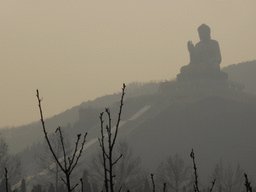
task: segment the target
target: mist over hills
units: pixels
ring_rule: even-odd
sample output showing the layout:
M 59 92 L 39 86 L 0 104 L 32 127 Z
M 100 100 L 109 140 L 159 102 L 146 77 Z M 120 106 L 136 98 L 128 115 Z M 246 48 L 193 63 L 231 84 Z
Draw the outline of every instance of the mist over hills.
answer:
M 198 169 L 201 176 L 206 177 L 213 169 L 214 165 L 221 160 L 234 166 L 237 162 L 250 174 L 254 173 L 255 167 L 256 156 L 254 152 L 256 143 L 255 136 L 256 131 L 255 128 L 256 122 L 255 117 L 256 107 L 256 103 L 252 104 L 235 101 L 231 99 L 219 97 L 206 97 L 199 100 L 192 101 L 181 109 L 174 109 L 175 105 L 171 104 L 165 109 L 154 117 L 148 118 L 148 120 L 138 124 L 130 134 L 124 136 L 131 144 L 135 152 L 140 155 L 147 168 L 148 166 L 153 172 L 161 162 L 166 159 L 169 155 L 177 153 L 181 154 L 188 163 L 191 161 L 189 155 L 192 148 L 196 151 L 197 157 Z M 156 109 L 152 106 L 151 111 Z M 150 113 L 150 108 L 147 112 Z
M 229 76 L 229 80 L 241 83 L 245 85 L 245 92 L 250 93 L 256 94 L 256 83 L 255 85 L 256 79 L 255 73 L 256 71 L 256 60 L 254 60 L 252 61 L 242 62 L 237 64 L 233 64 L 226 67 L 222 68 L 222 71 L 227 72 Z
M 77 126 L 84 122 L 84 118 L 83 114 L 83 109 L 95 109 L 98 113 L 95 119 L 99 120 L 99 113 L 107 107 L 109 107 L 114 103 L 118 102 L 120 98 L 120 93 L 116 93 L 112 95 L 107 95 L 97 98 L 92 101 L 83 102 L 78 106 L 76 106 L 50 118 L 45 119 L 46 128 L 49 133 L 53 133 L 59 126 L 65 129 L 68 129 L 74 125 Z M 8 144 L 11 153 L 15 153 L 20 152 L 26 148 L 26 147 L 43 141 L 44 137 L 42 130 L 42 126 L 40 120 L 36 121 L 29 124 L 16 127 L 12 127 L 2 128 L 0 132 L 6 140 Z M 158 91 L 159 83 L 157 82 L 153 82 L 143 83 L 135 82 L 130 84 L 127 88 L 126 93 L 126 98 L 135 97 L 142 95 L 149 94 L 153 94 Z M 40 119 L 39 110 L 38 112 L 38 119 Z M 87 126 L 82 124 L 82 127 L 84 128 Z M 41 103 L 44 105 L 44 102 Z
M 251 61 L 229 66 L 222 70 L 228 73 L 231 81 L 242 83 L 245 87 L 244 92 L 235 90 L 227 90 L 221 93 L 213 94 L 208 88 L 204 93 L 196 94 L 186 94 L 179 96 L 170 96 L 170 93 L 162 94 L 158 92 L 160 86 L 173 81 L 142 83 L 134 83 L 127 86 L 122 117 L 122 125 L 119 133 L 118 140 L 124 140 L 128 142 L 136 155 L 140 156 L 143 164 L 149 171 L 154 172 L 159 164 L 164 161 L 168 156 L 178 153 L 184 158 L 188 164 L 191 160 L 189 156 L 192 148 L 194 149 L 199 167 L 199 173 L 206 181 L 211 171 L 216 163 L 222 160 L 233 165 L 240 163 L 241 167 L 248 173 L 256 178 L 255 172 L 256 164 L 256 154 L 254 153 L 256 144 L 256 121 L 255 117 L 256 111 L 256 89 L 252 82 L 255 82 L 255 61 Z M 70 137 L 75 137 L 77 133 L 83 133 L 88 132 L 87 145 L 83 157 L 83 162 L 86 162 L 95 151 L 99 150 L 97 139 L 100 133 L 99 113 L 104 111 L 105 107 L 110 107 L 113 121 L 117 118 L 117 114 L 121 93 L 117 93 L 112 95 L 108 95 L 98 98 L 93 101 L 84 102 L 60 114 L 46 120 L 46 127 L 49 133 L 53 133 L 58 126 L 62 126 Z M 44 138 L 40 121 L 29 125 L 2 131 L 12 152 L 22 152 L 28 146 L 32 146 L 33 143 L 42 142 Z M 25 170 L 29 171 L 28 165 L 25 165 Z

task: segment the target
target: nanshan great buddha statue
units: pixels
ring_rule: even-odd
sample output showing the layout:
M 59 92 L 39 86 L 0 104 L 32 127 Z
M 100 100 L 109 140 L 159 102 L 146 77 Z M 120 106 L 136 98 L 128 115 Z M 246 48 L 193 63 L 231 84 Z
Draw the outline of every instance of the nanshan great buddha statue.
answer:
M 210 32 L 210 27 L 204 24 L 201 24 L 203 25 L 199 26 L 198 30 L 200 41 L 194 46 L 192 42 L 188 41 L 187 45 L 189 53 L 190 53 L 190 62 L 188 65 L 184 66 L 180 69 L 180 74 L 177 75 L 177 79 L 178 81 L 187 80 L 212 79 L 217 80 L 225 80 L 225 82 L 228 78 L 228 75 L 225 73 L 220 71 L 221 55 L 219 45 L 217 41 L 211 39 Z

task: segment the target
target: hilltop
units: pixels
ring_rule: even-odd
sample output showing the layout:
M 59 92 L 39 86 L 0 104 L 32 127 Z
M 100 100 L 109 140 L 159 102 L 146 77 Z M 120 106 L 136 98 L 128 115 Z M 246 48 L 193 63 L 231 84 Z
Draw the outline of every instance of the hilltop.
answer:
M 50 118 L 45 119 L 45 123 L 47 127 L 48 133 L 53 133 L 59 126 L 65 129 L 69 129 L 75 125 L 76 128 L 81 122 L 83 127 L 87 126 L 83 124 L 85 119 L 84 115 L 89 113 L 85 113 L 85 111 L 92 110 L 97 112 L 95 119 L 99 120 L 98 116 L 101 111 L 119 101 L 120 97 L 120 93 L 115 93 L 115 94 L 99 97 L 92 101 L 82 102 L 79 106 L 75 106 L 61 113 Z M 38 113 L 38 121 L 29 124 L 16 127 L 9 127 L 1 129 L 1 133 L 6 140 L 8 144 L 10 152 L 13 153 L 21 152 L 28 147 L 33 145 L 44 140 L 44 136 L 42 130 L 42 126 L 40 120 L 39 111 Z M 143 83 L 135 82 L 128 85 L 126 92 L 126 98 L 130 98 L 135 97 L 142 95 L 153 94 L 157 92 L 159 86 L 159 82 L 155 82 L 151 81 L 153 82 Z
M 144 167 L 151 172 L 154 172 L 159 164 L 172 154 L 179 153 L 184 158 L 187 163 L 191 163 L 189 155 L 192 147 L 197 155 L 197 163 L 200 165 L 199 172 L 206 180 L 216 163 L 222 160 L 233 165 L 240 163 L 241 167 L 251 175 L 254 175 L 256 156 L 254 152 L 254 147 L 256 144 L 256 122 L 254 115 L 256 112 L 256 106 L 255 87 L 251 86 L 252 90 L 245 89 L 255 77 L 249 75 L 235 79 L 236 75 L 240 71 L 242 66 L 244 66 L 244 71 L 251 69 L 255 74 L 256 69 L 254 67 L 255 61 L 242 63 L 222 69 L 226 72 L 232 71 L 230 78 L 233 80 L 225 83 L 209 81 L 197 82 L 177 83 L 174 79 L 173 81 L 142 83 L 134 83 L 127 86 L 122 117 L 122 124 L 119 134 L 119 140 L 126 140 L 133 150 L 136 155 L 140 156 Z M 51 134 L 55 130 L 57 126 L 62 126 L 65 131 L 71 136 L 71 142 L 76 134 L 88 132 L 86 148 L 83 157 L 85 162 L 90 159 L 92 154 L 99 150 L 98 141 L 100 126 L 98 116 L 107 107 L 111 108 L 112 118 L 114 122 L 118 111 L 120 96 L 120 92 L 112 95 L 108 95 L 98 98 L 93 101 L 84 102 L 60 114 L 46 120 L 47 129 Z M 26 140 L 31 147 L 33 143 L 42 142 L 44 138 L 40 121 L 29 125 L 6 130 L 3 133 L 7 140 L 12 152 L 21 151 L 27 147 L 22 141 Z M 31 174 L 35 174 L 35 169 L 31 170 L 32 157 L 27 156 L 26 159 L 31 158 L 24 166 L 24 170 Z M 29 148 L 26 153 L 20 153 L 21 156 L 28 155 Z M 243 78 L 248 80 L 241 82 Z
M 97 98 L 92 101 L 83 102 L 78 106 L 76 106 L 50 118 L 46 119 L 46 123 L 49 133 L 53 133 L 58 126 L 69 129 L 73 127 L 79 130 L 79 127 L 86 127 L 85 117 L 92 111 L 99 114 L 105 107 L 109 107 L 114 104 L 118 102 L 120 97 L 120 93 L 116 93 L 112 95 L 107 95 Z M 40 121 L 29 124 L 7 129 L 1 129 L 2 134 L 6 139 L 10 149 L 12 153 L 20 152 L 26 148 L 26 147 L 43 140 L 43 134 L 41 130 L 42 129 Z M 256 87 L 254 82 L 256 82 L 255 71 L 256 73 L 256 60 L 253 61 L 240 63 L 231 65 L 222 69 L 229 74 L 229 80 L 233 82 L 238 82 L 244 86 L 244 92 L 254 94 L 256 94 Z M 153 94 L 158 93 L 160 85 L 165 85 L 165 82 L 158 82 L 140 83 L 136 82 L 134 83 L 128 84 L 126 92 L 125 99 L 136 98 L 142 96 L 148 97 Z M 99 122 L 98 121 L 98 115 L 95 119 L 95 123 Z M 142 104 L 137 104 L 136 108 Z M 27 140 L 27 143 L 22 142 Z
M 222 71 L 228 73 L 230 82 L 231 81 L 238 82 L 244 84 L 245 88 L 245 90 L 244 91 L 248 93 L 256 94 L 256 83 L 255 85 L 256 79 L 255 73 L 256 71 L 256 60 L 254 60 L 252 61 L 242 62 L 237 64 L 233 64 L 226 67 L 222 68 Z

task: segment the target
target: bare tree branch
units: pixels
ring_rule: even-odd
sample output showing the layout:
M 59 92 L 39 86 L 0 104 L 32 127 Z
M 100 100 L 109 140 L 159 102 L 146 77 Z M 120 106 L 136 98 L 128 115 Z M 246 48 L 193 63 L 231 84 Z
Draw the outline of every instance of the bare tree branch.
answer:
M 38 100 L 38 104 L 41 118 L 41 122 L 42 124 L 43 130 L 45 137 L 46 140 L 50 149 L 50 150 L 54 157 L 56 161 L 64 173 L 65 171 L 65 170 L 63 166 L 61 164 L 54 152 L 51 145 L 49 140 L 48 137 L 48 133 L 46 131 L 45 124 L 43 116 L 43 114 L 41 106 L 41 101 L 43 100 L 41 100 L 39 95 L 39 91 L 37 89 L 37 95 L 36 95 Z
M 154 178 L 154 174 L 151 174 L 152 185 L 153 189 L 152 191 L 155 192 L 155 185 Z
M 8 171 L 6 167 L 5 168 L 5 176 L 6 188 L 6 192 L 8 192 Z
M 64 159 L 64 163 L 65 169 L 67 169 L 66 154 L 66 152 L 63 139 L 62 133 L 60 127 L 58 127 L 55 132 L 56 134 L 59 130 L 61 144 L 63 152 Z
M 77 136 L 77 140 L 75 144 L 75 148 L 73 154 L 72 153 L 71 158 L 69 157 L 67 157 L 66 151 L 64 143 L 64 140 L 61 129 L 59 126 L 56 130 L 55 133 L 59 132 L 60 136 L 60 139 L 62 147 L 63 152 L 64 166 L 61 163 L 53 149 L 48 137 L 48 135 L 45 127 L 45 123 L 43 118 L 43 114 L 41 104 L 42 99 L 41 101 L 39 94 L 39 91 L 37 90 L 37 95 L 39 109 L 41 118 L 41 122 L 43 127 L 43 131 L 45 136 L 45 138 L 52 154 L 53 155 L 55 160 L 59 166 L 66 177 L 66 180 L 62 179 L 66 185 L 69 192 L 73 191 L 78 184 L 78 183 L 71 187 L 70 181 L 70 177 L 72 172 L 76 166 L 81 156 L 86 140 L 87 133 L 84 134 L 83 140 L 81 144 L 81 147 L 78 154 L 77 155 L 78 149 L 78 147 L 81 136 L 81 134 L 78 134 Z
M 245 180 L 245 184 L 244 184 L 246 187 L 246 191 L 248 192 L 252 192 L 252 187 L 250 185 L 251 183 L 249 181 L 246 173 L 244 173 Z
M 70 171 L 71 173 L 77 164 L 79 160 L 79 158 L 80 158 L 83 151 L 84 146 L 86 141 L 87 133 L 84 134 L 83 142 L 82 142 L 80 150 L 78 156 L 77 155 L 76 160 L 73 166 L 74 167 L 69 168 L 72 169 Z
M 166 183 L 164 183 L 163 192 L 167 191 L 166 190 Z
M 210 189 L 210 192 L 212 192 L 216 179 L 215 178 L 212 182 L 212 185 Z
M 127 85 L 123 84 L 122 93 L 120 104 L 119 113 L 118 114 L 118 118 L 116 126 L 115 137 L 114 135 L 113 144 L 114 144 L 117 137 L 118 130 L 120 121 L 121 121 L 121 117 L 122 109 L 124 104 L 123 103 L 124 96 L 125 94 L 124 89 L 125 91 L 126 86 Z
M 192 148 L 192 150 L 190 156 L 193 160 L 193 165 L 194 171 L 195 179 L 194 183 L 195 181 L 194 188 L 195 192 L 199 192 L 198 181 L 197 169 L 196 166 L 194 153 Z
M 110 109 L 106 108 L 105 111 L 107 115 L 108 120 L 108 124 L 105 126 L 107 137 L 108 149 L 106 149 L 104 138 L 105 138 L 103 129 L 104 125 L 103 116 L 104 112 L 100 114 L 101 132 L 101 138 L 97 139 L 99 140 L 99 144 L 101 148 L 102 152 L 103 165 L 104 169 L 104 178 L 105 176 L 104 183 L 106 192 L 114 192 L 114 182 L 113 178 L 116 176 L 113 173 L 113 166 L 119 161 L 122 156 L 121 154 L 113 163 L 113 150 L 116 140 L 121 119 L 122 107 L 123 107 L 124 91 L 126 86 L 123 84 L 122 92 L 117 122 L 115 127 L 114 136 L 112 139 L 112 126 Z
M 123 155 L 122 153 L 116 160 L 116 161 L 112 163 L 112 165 L 116 164 L 121 158 Z

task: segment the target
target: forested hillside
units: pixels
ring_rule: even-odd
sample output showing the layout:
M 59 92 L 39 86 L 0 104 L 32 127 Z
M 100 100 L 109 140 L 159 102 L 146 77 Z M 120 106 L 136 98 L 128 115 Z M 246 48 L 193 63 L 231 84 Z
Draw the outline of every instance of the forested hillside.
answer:
M 98 111 L 104 110 L 104 108 L 109 106 L 118 101 L 120 97 L 120 93 L 116 93 L 112 95 L 107 95 L 94 99 L 96 100 L 83 102 L 78 106 L 74 106 L 74 107 L 52 117 L 53 118 L 46 119 L 46 123 L 50 132 L 54 132 L 57 126 L 65 127 L 69 127 L 73 126 L 82 128 L 83 117 L 84 116 L 80 114 L 85 110 L 94 108 Z M 31 146 L 32 144 L 43 140 L 42 135 L 40 122 L 39 121 L 27 125 L 23 125 L 18 127 L 6 128 L 1 130 L 2 135 L 6 138 L 6 140 L 9 145 L 10 151 L 14 153 L 25 149 L 27 145 Z M 256 60 L 245 62 L 230 65 L 227 67 L 222 68 L 223 71 L 228 73 L 230 81 L 239 82 L 245 86 L 245 92 L 249 93 L 256 94 L 256 75 L 255 77 L 256 69 Z M 159 82 L 153 82 L 143 83 L 135 82 L 127 85 L 126 99 L 143 95 L 149 95 L 158 92 Z M 25 140 L 29 142 L 27 143 L 21 142 Z
M 186 91 L 179 95 L 180 88 L 164 92 L 158 91 L 161 84 L 175 83 L 175 81 L 140 83 L 134 83 L 127 85 L 118 139 L 118 143 L 124 141 L 139 159 L 140 167 L 151 172 L 157 173 L 162 162 L 171 157 L 181 159 L 188 166 L 191 159 L 189 155 L 192 148 L 195 150 L 199 167 L 198 171 L 202 182 L 208 184 L 208 178 L 214 174 L 214 167 L 224 164 L 223 170 L 229 169 L 234 172 L 234 167 L 239 163 L 239 171 L 249 172 L 250 177 L 255 176 L 254 171 L 256 158 L 254 154 L 256 122 L 254 116 L 256 112 L 256 97 L 245 92 L 255 93 L 254 75 L 247 75 L 246 71 L 250 71 L 250 74 L 255 74 L 255 61 L 230 66 L 222 70 L 230 74 L 230 80 L 244 84 L 247 92 L 226 87 L 215 94 L 208 82 L 204 82 L 207 86 L 194 87 L 192 92 Z M 117 119 L 121 93 L 117 93 L 98 98 L 93 101 L 87 101 L 45 121 L 50 136 L 58 126 L 62 127 L 66 137 L 72 145 L 77 134 L 88 132 L 85 150 L 79 170 L 90 167 L 90 163 L 99 149 L 100 125 L 99 115 L 106 107 L 110 107 L 113 121 Z M 46 179 L 41 174 L 44 168 L 38 169 L 39 165 L 36 161 L 36 156 L 49 153 L 45 141 L 40 121 L 15 128 L 3 130 L 2 132 L 12 153 L 19 151 L 23 168 L 22 172 L 26 175 L 30 175 L 32 179 L 26 180 L 31 187 L 38 180 Z M 92 177 L 89 172 L 90 182 L 95 182 Z M 239 70 L 245 71 L 239 77 Z M 78 171 L 76 176 L 80 176 L 82 172 Z M 170 94 L 175 90 L 178 94 Z M 240 187 L 243 181 L 240 177 Z M 162 185 L 162 180 L 158 181 Z M 183 85 L 177 83 L 177 86 Z
M 242 83 L 244 86 L 245 84 L 245 90 L 246 92 L 256 94 L 256 71 L 256 60 L 252 60 L 254 61 L 249 61 L 236 64 L 233 64 L 226 67 L 222 68 L 222 71 L 227 72 L 229 76 L 229 80 L 232 81 Z
M 45 120 L 46 125 L 48 129 L 49 133 L 53 133 L 56 129 L 59 126 L 63 128 L 70 128 L 74 126 L 78 129 L 84 129 L 87 127 L 83 123 L 87 117 L 83 115 L 87 115 L 86 111 L 93 109 L 93 110 L 98 112 L 95 119 L 99 120 L 99 112 L 110 106 L 114 103 L 118 102 L 120 98 L 120 93 L 115 93 L 111 95 L 106 95 L 99 97 L 92 101 L 83 102 L 78 106 L 74 106 L 74 107 L 52 117 Z M 23 150 L 28 146 L 30 146 L 38 142 L 40 142 L 44 140 L 41 124 L 39 120 L 40 118 L 38 111 L 38 121 L 29 124 L 16 127 L 7 127 L 0 129 L 1 134 L 6 140 L 9 146 L 10 153 L 15 153 L 19 152 Z M 129 98 L 156 93 L 158 91 L 159 83 L 151 81 L 153 82 L 142 83 L 136 82 L 127 85 L 126 98 Z

